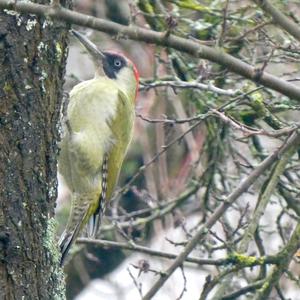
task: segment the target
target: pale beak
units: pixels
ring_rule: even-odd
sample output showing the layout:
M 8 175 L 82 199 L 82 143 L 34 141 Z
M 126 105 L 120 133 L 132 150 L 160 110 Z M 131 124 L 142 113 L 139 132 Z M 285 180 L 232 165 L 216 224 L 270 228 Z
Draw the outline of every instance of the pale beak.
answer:
M 90 41 L 90 40 L 80 33 L 72 29 L 71 31 L 72 33 L 81 43 L 87 50 L 88 52 L 91 56 L 94 62 L 99 64 L 99 62 L 103 62 L 102 61 L 105 57 L 104 53 L 97 48 L 95 44 Z

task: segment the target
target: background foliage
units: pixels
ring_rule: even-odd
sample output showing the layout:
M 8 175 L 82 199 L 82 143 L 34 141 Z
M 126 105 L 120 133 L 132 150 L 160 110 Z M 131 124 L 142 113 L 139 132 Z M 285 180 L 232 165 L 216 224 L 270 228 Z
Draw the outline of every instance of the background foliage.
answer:
M 129 41 L 121 35 L 113 37 L 87 30 L 86 34 L 103 49 L 116 48 L 125 53 L 136 63 L 142 77 L 136 111 L 137 115 L 135 137 L 123 169 L 116 196 L 112 202 L 100 239 L 118 241 L 108 245 L 100 241 L 101 247 L 91 242 L 82 250 L 82 245 L 88 242 L 82 238 L 79 252 L 66 268 L 68 272 L 68 292 L 70 297 L 91 279 L 113 272 L 108 277 L 116 287 L 125 288 L 121 281 L 126 281 L 129 288 L 123 299 L 141 298 L 172 262 L 160 257 L 163 253 L 137 255 L 139 244 L 164 252 L 180 253 L 198 230 L 243 182 L 248 179 L 266 158 L 292 138 L 298 125 L 298 102 L 232 72 L 223 66 L 206 60 L 194 58 L 175 49 Z M 157 295 L 158 299 L 207 299 L 214 295 L 215 299 L 266 299 L 266 293 L 275 299 L 293 297 L 299 283 L 297 259 L 294 254 L 299 244 L 299 176 L 298 143 L 297 138 L 291 147 L 269 168 L 254 174 L 258 179 L 249 189 L 245 189 L 228 209 L 224 209 L 211 228 L 207 229 L 193 249 L 192 256 L 201 260 L 193 264 L 184 262 Z M 126 25 L 136 25 L 165 33 L 165 39 L 171 33 L 199 43 L 220 49 L 255 67 L 258 77 L 265 71 L 299 85 L 299 40 L 289 34 L 252 1 L 142 1 L 77 2 L 74 9 Z M 76 41 L 72 41 L 69 60 L 67 88 L 84 79 L 90 78 L 93 73 L 92 66 L 81 52 Z M 287 13 L 294 22 L 298 23 L 299 4 L 293 1 L 273 1 L 277 9 Z M 109 290 L 117 298 L 118 288 Z M 122 251 L 121 247 L 127 247 L 132 251 Z M 119 264 L 130 255 L 124 264 Z
M 118 188 L 111 202 L 98 240 L 80 239 L 65 268 L 67 276 L 67 298 L 72 299 L 88 286 L 77 299 L 227 299 L 297 299 L 299 287 L 300 204 L 299 199 L 299 106 L 300 94 L 299 58 L 300 54 L 299 1 L 256 0 L 250 1 L 217 0 L 213 1 L 188 0 L 76 1 L 72 11 L 65 8 L 57 0 L 43 5 L 29 2 L 0 0 L 0 8 L 17 30 L 14 38 L 19 42 L 22 30 L 34 41 L 45 37 L 47 44 L 35 42 L 29 45 L 34 51 L 24 56 L 11 41 L 8 28 L 1 36 L 1 52 L 7 71 L 19 85 L 19 67 L 13 68 L 8 53 L 20 58 L 20 63 L 33 72 L 38 87 L 35 91 L 49 95 L 50 103 L 38 102 L 34 109 L 29 106 L 19 112 L 22 119 L 27 111 L 37 116 L 35 130 L 43 125 L 48 149 L 55 149 L 55 143 L 49 137 L 55 136 L 58 111 L 64 66 L 65 49 L 67 25 L 84 32 L 102 49 L 116 49 L 127 54 L 136 64 L 141 74 L 140 89 L 136 107 L 135 137 L 123 168 Z M 58 261 L 55 249 L 27 241 L 26 234 L 36 240 L 50 230 L 46 225 L 53 213 L 54 185 L 54 172 L 46 172 L 47 168 L 55 170 L 55 154 L 48 154 L 34 157 L 50 179 L 36 184 L 43 189 L 51 180 L 51 190 L 47 191 L 49 197 L 40 227 L 30 210 L 22 207 L 23 200 L 17 192 L 16 202 L 21 208 L 15 209 L 12 202 L 3 201 L 3 206 L 28 218 L 28 229 L 10 231 L 21 234 L 19 240 L 28 242 L 26 250 L 18 253 L 37 253 L 26 269 L 29 280 L 39 259 L 47 265 L 53 260 L 53 268 L 41 273 L 54 278 L 50 285 L 44 284 L 43 289 L 51 291 L 56 282 Z M 76 41 L 71 38 L 67 69 L 66 92 L 79 82 L 93 77 L 93 66 Z M 27 86 L 10 88 L 2 79 L 1 90 L 11 111 L 10 100 L 15 100 L 18 108 L 29 101 Z M 30 193 L 32 178 L 23 174 L 36 170 L 30 165 L 26 165 L 26 156 L 19 164 L 11 163 L 28 184 L 21 189 L 28 197 L 30 206 L 43 207 Z M 62 230 L 68 214 L 67 191 L 60 184 L 57 211 L 57 219 Z M 42 76 L 32 68 L 36 62 L 43 63 L 38 57 L 59 70 L 59 74 L 53 73 Z M 19 258 L 25 264 L 29 259 L 18 256 L 8 256 L 5 249 L 1 263 L 6 271 L 10 265 L 9 258 Z M 1 247 L 14 247 L 18 239 L 1 234 Z M 17 138 L 8 130 L 2 137 L 3 141 L 12 136 L 3 155 L 12 153 L 10 147 Z M 17 131 L 22 134 L 22 143 L 28 137 L 38 145 L 38 139 L 20 127 Z M 51 42 L 56 29 L 62 33 L 63 44 Z M 3 223 L 4 214 L 0 212 L 0 228 L 5 233 L 11 224 Z M 10 191 L 15 185 L 2 185 L 8 200 L 12 199 Z M 15 287 L 20 282 L 20 293 L 24 290 L 23 280 L 14 280 Z M 49 126 L 43 124 L 44 109 L 46 113 Z M 12 259 L 10 264 L 18 270 L 22 269 Z M 22 186 L 22 180 L 13 180 L 16 187 Z M 3 166 L 9 164 L 11 160 L 3 160 Z M 22 153 L 27 151 L 16 143 Z M 0 121 L 7 127 L 4 116 Z M 36 198 L 44 199 L 45 193 Z

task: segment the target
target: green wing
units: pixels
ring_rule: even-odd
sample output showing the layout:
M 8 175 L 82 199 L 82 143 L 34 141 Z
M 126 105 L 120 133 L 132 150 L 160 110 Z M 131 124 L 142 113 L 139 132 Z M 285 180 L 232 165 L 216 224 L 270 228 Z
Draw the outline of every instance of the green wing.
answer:
M 110 128 L 112 132 L 114 142 L 112 146 L 107 154 L 107 174 L 103 174 L 107 181 L 105 184 L 103 177 L 102 179 L 102 191 L 105 185 L 105 193 L 101 193 L 96 210 L 93 217 L 93 227 L 92 231 L 94 236 L 100 226 L 101 216 L 104 212 L 105 206 L 107 201 L 109 201 L 113 193 L 116 184 L 118 180 L 119 175 L 127 150 L 132 138 L 133 133 L 134 119 L 135 115 L 134 108 L 134 103 L 124 94 L 120 90 L 119 95 L 119 102 L 118 104 L 116 118 L 114 118 L 110 124 Z

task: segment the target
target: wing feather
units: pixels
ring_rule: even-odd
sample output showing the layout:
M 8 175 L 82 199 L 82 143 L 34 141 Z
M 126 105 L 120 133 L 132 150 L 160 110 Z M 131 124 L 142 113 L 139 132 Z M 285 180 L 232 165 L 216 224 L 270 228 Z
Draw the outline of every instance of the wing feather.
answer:
M 78 85 L 71 91 L 67 114 L 68 120 L 68 130 L 62 140 L 59 161 L 59 171 L 72 193 L 72 201 L 73 205 L 65 232 L 60 242 L 62 254 L 62 264 L 71 246 L 86 223 L 91 219 L 91 234 L 96 235 L 107 202 L 112 196 L 127 149 L 132 137 L 134 116 L 134 102 L 113 83 L 104 79 L 96 78 Z

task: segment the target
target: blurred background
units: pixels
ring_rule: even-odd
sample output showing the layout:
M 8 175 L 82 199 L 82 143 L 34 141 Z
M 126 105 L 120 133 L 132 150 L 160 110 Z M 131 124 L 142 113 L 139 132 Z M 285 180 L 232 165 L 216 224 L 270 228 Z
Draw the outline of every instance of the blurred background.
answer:
M 286 136 L 273 137 L 256 134 L 257 130 L 269 131 L 282 129 L 295 124 L 299 119 L 299 107 L 297 103 L 271 90 L 259 89 L 256 84 L 228 71 L 225 67 L 203 60 L 199 60 L 175 50 L 129 40 L 124 36 L 112 36 L 91 30 L 76 27 L 103 50 L 113 49 L 124 53 L 135 63 L 141 76 L 140 89 L 136 105 L 136 118 L 134 139 L 124 163 L 115 196 L 107 211 L 99 238 L 125 244 L 145 246 L 154 250 L 178 254 L 197 229 L 236 186 L 263 159 L 284 141 Z M 206 45 L 221 47 L 228 53 L 239 59 L 282 78 L 292 80 L 299 86 L 299 65 L 300 52 L 299 43 L 286 33 L 272 24 L 269 18 L 251 1 L 174 1 L 87 0 L 74 2 L 74 10 L 90 15 L 126 25 L 134 25 L 180 36 Z M 140 299 L 173 260 L 114 247 L 78 243 L 73 249 L 65 268 L 67 275 L 67 298 L 76 300 L 93 299 Z M 247 254 L 259 256 L 275 254 L 286 244 L 295 225 L 299 220 L 300 203 L 299 198 L 299 163 L 296 154 L 287 167 L 260 220 L 255 239 L 249 243 Z M 192 257 L 220 259 L 237 250 L 254 210 L 264 183 L 270 174 L 266 173 L 223 216 L 192 253 Z M 212 278 L 218 278 L 224 266 L 187 263 L 174 273 L 154 299 L 211 299 L 200 294 Z M 84 50 L 74 38 L 70 37 L 70 43 L 65 86 L 66 94 L 77 83 L 92 78 L 94 74 L 93 64 Z M 295 258 L 274 292 L 271 299 L 299 299 L 299 265 Z M 233 290 L 239 289 L 264 276 L 270 267 L 245 268 L 235 273 L 230 284 Z M 60 183 L 57 210 L 59 225 L 58 235 L 63 231 L 69 211 L 68 191 Z M 278 4 L 282 11 L 288 10 L 292 19 L 299 23 L 299 1 L 286 1 Z M 221 117 L 208 115 L 210 109 L 218 109 L 224 105 Z M 229 299 L 252 299 L 251 292 L 239 298 Z M 211 285 L 211 291 L 217 289 L 217 285 Z M 280 292 L 287 298 L 279 298 Z

